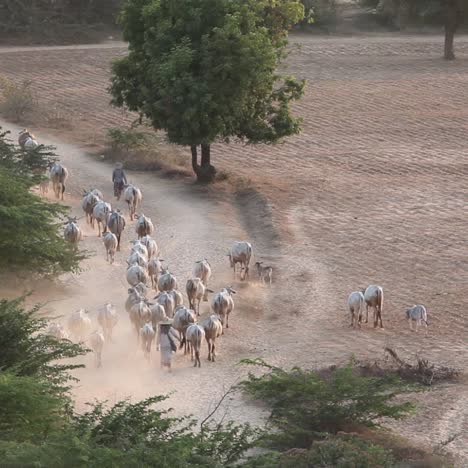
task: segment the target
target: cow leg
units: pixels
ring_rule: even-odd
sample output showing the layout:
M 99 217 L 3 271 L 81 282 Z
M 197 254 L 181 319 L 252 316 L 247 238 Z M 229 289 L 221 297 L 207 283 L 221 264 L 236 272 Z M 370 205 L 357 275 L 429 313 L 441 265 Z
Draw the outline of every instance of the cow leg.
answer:
M 211 361 L 211 345 L 209 340 L 207 340 L 208 350 L 208 360 Z
M 351 320 L 350 327 L 354 327 L 355 315 L 354 310 L 352 310 L 351 313 Z
M 63 183 L 62 185 L 62 189 L 61 198 L 63 202 L 64 199 L 65 186 Z
M 117 251 L 120 251 L 120 244 L 121 234 L 118 234 L 117 237 L 118 240 Z

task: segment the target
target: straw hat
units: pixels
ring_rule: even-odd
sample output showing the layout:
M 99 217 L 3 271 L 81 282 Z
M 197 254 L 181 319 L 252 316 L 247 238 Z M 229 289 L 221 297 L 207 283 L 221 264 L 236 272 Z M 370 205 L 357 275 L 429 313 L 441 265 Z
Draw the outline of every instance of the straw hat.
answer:
M 159 325 L 162 326 L 171 326 L 172 324 L 172 320 L 169 320 L 165 321 L 159 322 Z
M 117 169 L 121 169 L 123 168 L 123 164 L 121 162 L 117 162 L 115 165 L 115 166 Z

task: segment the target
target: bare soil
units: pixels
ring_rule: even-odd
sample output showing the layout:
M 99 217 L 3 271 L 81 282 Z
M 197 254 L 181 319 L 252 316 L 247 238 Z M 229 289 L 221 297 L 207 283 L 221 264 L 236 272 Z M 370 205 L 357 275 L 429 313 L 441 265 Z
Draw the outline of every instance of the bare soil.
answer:
M 352 38 L 323 38 L 296 34 L 292 41 L 297 47 L 287 61 L 287 71 L 309 80 L 306 95 L 295 109 L 304 118 L 304 133 L 278 146 L 215 145 L 213 153 L 217 167 L 251 179 L 255 185 L 239 192 L 233 199 L 213 197 L 188 183 L 165 181 L 151 174 L 131 173 L 131 179 L 144 190 L 143 211 L 154 219 L 163 256 L 184 285 L 195 260 L 207 256 L 213 263 L 215 288 L 233 282 L 224 255 L 232 240 L 244 238 L 253 242 L 257 257 L 275 266 L 275 284 L 270 292 L 255 283 L 240 285 L 231 327 L 222 341 L 218 363 L 203 362 L 201 370 L 192 369 L 190 361 L 179 353 L 172 376 L 158 371 L 156 363 L 147 365 L 135 347 L 123 306 L 127 288 L 124 275 L 125 247 L 113 266 L 106 265 L 102 243 L 88 227 L 83 247 L 95 253 L 80 276 L 62 278 L 56 285 L 38 284 L 32 300 L 59 300 L 46 306 L 55 314 L 68 314 L 82 306 L 94 311 L 108 300 L 122 308 L 117 341 L 108 348 L 102 371 L 89 367 L 80 373 L 81 383 L 76 393 L 80 403 L 95 398 L 115 400 L 130 394 L 134 399 L 155 393 L 176 391 L 168 402 L 180 412 L 190 412 L 202 417 L 224 389 L 246 371 L 235 364 L 243 357 L 261 357 L 276 365 L 322 366 L 345 361 L 353 354 L 362 359 L 378 356 L 387 345 L 403 356 L 418 354 L 438 363 L 468 368 L 466 301 L 467 286 L 466 207 L 468 192 L 463 178 L 468 174 L 466 139 L 468 128 L 468 38 L 457 37 L 457 61 L 449 63 L 441 60 L 442 36 L 379 36 Z M 59 108 L 69 116 L 74 128 L 51 132 L 48 141 L 73 141 L 81 147 L 59 144 L 59 154 L 71 171 L 67 202 L 78 215 L 81 190 L 95 185 L 111 198 L 110 167 L 87 157 L 83 153 L 101 147 L 107 128 L 127 125 L 134 117 L 110 107 L 107 92 L 110 61 L 126 52 L 122 43 L 91 46 L 0 49 L 0 73 L 16 80 L 31 79 L 42 102 Z M 433 447 L 459 434 L 446 448 L 461 458 L 460 467 L 468 461 L 468 390 L 465 384 L 449 384 L 416 396 L 420 404 L 417 415 L 391 426 L 420 445 Z M 349 292 L 371 283 L 381 284 L 385 289 L 384 330 L 349 329 L 346 302 Z M 405 307 L 422 302 L 429 308 L 429 334 L 409 332 L 404 316 Z M 229 418 L 257 421 L 261 413 L 236 397 L 225 407 Z M 32 128 L 42 141 L 47 141 L 45 130 Z M 12 287 L 7 292 L 10 297 L 21 291 Z M 135 235 L 129 228 L 124 244 Z

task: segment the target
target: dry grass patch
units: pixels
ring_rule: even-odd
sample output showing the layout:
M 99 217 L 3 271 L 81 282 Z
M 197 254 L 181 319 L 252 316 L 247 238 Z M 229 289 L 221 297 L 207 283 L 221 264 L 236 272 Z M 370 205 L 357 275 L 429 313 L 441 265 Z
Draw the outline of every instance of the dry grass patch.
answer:
M 135 128 L 126 129 L 114 128 L 108 131 L 107 147 L 104 151 L 104 159 L 123 162 L 126 168 L 136 170 L 156 170 L 161 171 L 168 176 L 188 176 L 192 175 L 189 163 L 189 157 L 178 150 L 176 146 L 168 144 L 162 136 L 149 129 L 136 130 Z
M 24 80 L 19 83 L 4 77 L 0 76 L 0 114 L 5 118 L 15 123 L 45 127 L 55 129 L 72 129 L 72 124 L 69 118 L 65 116 L 64 112 L 55 106 L 47 106 L 38 100 L 32 88 L 32 81 Z

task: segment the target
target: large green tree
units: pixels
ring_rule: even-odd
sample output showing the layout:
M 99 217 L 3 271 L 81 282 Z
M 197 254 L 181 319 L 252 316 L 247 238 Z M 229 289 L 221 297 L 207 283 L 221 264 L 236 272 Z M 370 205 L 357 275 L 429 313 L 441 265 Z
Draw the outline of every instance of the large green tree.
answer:
M 228 142 L 232 139 L 249 143 L 272 143 L 300 131 L 300 120 L 291 115 L 290 103 L 303 95 L 304 82 L 288 76 L 281 76 L 276 70 L 285 56 L 288 29 L 303 18 L 304 8 L 300 2 L 293 0 L 128 0 L 124 5 L 120 19 L 125 39 L 129 44 L 129 54 L 113 63 L 110 90 L 113 104 L 136 112 L 148 119 L 156 130 L 164 130 L 170 142 L 191 147 L 193 169 L 200 181 L 211 181 L 216 171 L 211 164 L 211 144 L 217 141 Z M 198 161 L 199 148 L 201 152 L 200 165 Z

